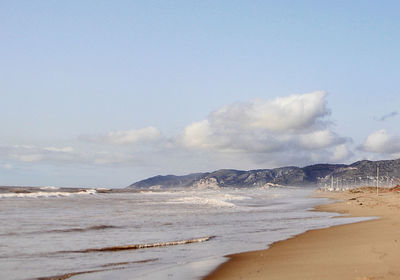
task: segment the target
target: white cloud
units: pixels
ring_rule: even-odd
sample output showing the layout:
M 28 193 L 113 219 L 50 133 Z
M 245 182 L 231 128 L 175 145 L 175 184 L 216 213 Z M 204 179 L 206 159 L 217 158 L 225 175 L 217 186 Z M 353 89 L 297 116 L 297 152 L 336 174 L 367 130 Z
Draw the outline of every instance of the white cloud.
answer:
M 39 163 L 62 164 L 86 164 L 105 165 L 127 163 L 133 163 L 136 159 L 131 153 L 114 151 L 110 152 L 106 151 L 78 151 L 72 147 L 69 146 L 65 147 L 43 147 L 45 148 L 29 145 L 15 145 L 11 146 L 4 146 L 0 147 L 0 159 L 26 163 Z
M 19 161 L 26 162 L 37 162 L 43 160 L 44 156 L 45 155 L 39 154 L 31 153 L 33 154 L 14 154 L 13 153 L 12 158 L 17 160 Z
M 12 169 L 15 167 L 13 165 L 9 163 L 4 163 L 6 164 L 2 164 L 1 167 L 5 169 Z
M 300 143 L 301 147 L 312 150 L 315 149 L 319 149 L 326 148 L 340 144 L 345 143 L 345 139 L 339 137 L 334 133 L 331 131 L 327 129 L 323 130 L 319 130 L 315 131 L 305 134 L 299 136 Z
M 322 91 L 317 91 L 312 93 L 291 95 L 287 97 L 280 97 L 273 100 L 267 101 L 260 99 L 255 100 L 248 103 L 243 103 L 225 106 L 213 113 L 209 117 L 210 121 L 217 126 L 234 127 L 244 129 L 261 129 L 271 131 L 295 131 L 304 129 L 317 124 L 318 120 L 329 114 L 325 101 L 326 93 Z
M 101 143 L 108 143 L 116 145 L 129 145 L 141 143 L 142 144 L 151 144 L 156 141 L 162 139 L 162 133 L 156 128 L 151 126 L 143 128 L 140 129 L 130 130 L 112 131 L 105 135 L 94 136 L 92 135 L 83 135 L 78 138 L 88 142 Z
M 340 162 L 347 159 L 352 156 L 353 156 L 353 154 L 344 143 L 335 147 L 333 154 L 330 159 L 331 161 L 336 162 Z
M 204 120 L 190 124 L 185 129 L 178 142 L 183 144 L 186 148 L 204 150 L 215 155 L 222 152 L 224 157 L 229 153 L 238 154 L 238 159 L 247 156 L 253 157 L 253 160 L 261 162 L 277 162 L 276 158 L 293 157 L 287 153 L 296 154 L 297 161 L 311 161 L 316 155 L 309 152 L 313 151 L 319 152 L 329 159 L 335 152 L 335 147 L 343 144 L 349 140 L 339 136 L 329 128 L 330 122 L 326 119 L 330 113 L 326 105 L 326 94 L 320 91 L 310 93 L 277 98 L 268 102 L 260 99 L 246 103 L 227 105 L 212 113 Z
M 184 133 L 184 143 L 189 147 L 196 147 L 205 148 L 213 146 L 213 144 L 209 142 L 209 140 L 212 135 L 211 129 L 208 120 L 204 120 L 202 121 L 193 123 L 185 128 Z
M 112 151 L 114 152 L 106 151 L 95 152 L 91 157 L 91 161 L 93 164 L 100 165 L 115 165 L 128 164 L 128 163 L 132 164 L 136 162 L 137 162 L 137 157 L 130 153 L 124 152 L 126 153 Z
M 13 145 L 12 147 L 16 149 L 33 149 L 36 147 L 32 145 Z
M 1 152 L 0 156 L 4 158 L 22 162 L 30 162 L 53 161 L 74 161 L 74 159 L 77 155 L 72 147 L 69 146 L 65 147 L 56 147 L 52 146 L 43 148 L 30 145 L 14 145 L 12 146 L 1 147 L 0 152 Z
M 14 162 L 56 164 L 74 164 L 120 166 L 156 166 L 163 170 L 170 170 L 175 167 L 181 170 L 193 165 L 194 171 L 216 168 L 263 168 L 290 165 L 303 165 L 317 162 L 338 161 L 349 158 L 352 154 L 346 146 L 348 139 L 337 135 L 331 128 L 331 123 L 328 119 L 330 112 L 327 108 L 325 92 L 320 91 L 310 93 L 293 95 L 267 100 L 258 99 L 245 103 L 227 105 L 211 113 L 203 120 L 187 125 L 180 134 L 167 138 L 156 128 L 152 126 L 134 130 L 114 131 L 96 136 L 80 136 L 83 141 L 77 146 L 47 146 L 43 147 L 24 145 L 0 147 L 0 160 Z
M 70 153 L 74 152 L 74 148 L 69 146 L 67 147 L 48 147 L 44 148 L 44 150 L 52 152 L 59 152 L 66 153 Z
M 110 132 L 107 137 L 107 140 L 112 143 L 117 144 L 134 144 L 139 142 L 143 142 L 152 141 L 159 139 L 161 137 L 161 133 L 160 132 L 157 128 L 153 127 L 148 127 L 140 129 L 134 130 L 120 131 Z
M 181 156 L 185 153 L 186 161 L 195 150 L 203 158 L 211 158 L 220 162 L 231 163 L 234 159 L 242 161 L 247 157 L 247 163 L 251 161 L 258 164 L 283 162 L 283 157 L 297 159 L 292 164 L 311 162 L 320 154 L 329 159 L 335 151 L 335 147 L 347 143 L 347 139 L 339 136 L 329 128 L 331 124 L 327 118 L 330 113 L 326 104 L 326 93 L 322 91 L 318 91 L 310 93 L 292 95 L 271 100 L 258 99 L 245 103 L 239 103 L 224 106 L 209 114 L 207 118 L 190 124 L 185 127 L 181 134 L 169 138 L 162 136 L 161 132 L 155 127 L 148 127 L 136 130 L 118 131 L 113 131 L 101 136 L 84 136 L 80 138 L 109 147 L 113 151 L 105 154 L 97 154 L 94 163 L 99 164 L 109 164 L 136 161 L 139 153 L 143 152 L 139 158 L 151 158 L 161 160 L 162 155 L 169 151 L 173 151 Z
M 386 130 L 382 129 L 375 132 L 368 136 L 361 148 L 363 150 L 367 152 L 376 153 L 391 154 L 400 153 L 400 137 L 388 134 Z

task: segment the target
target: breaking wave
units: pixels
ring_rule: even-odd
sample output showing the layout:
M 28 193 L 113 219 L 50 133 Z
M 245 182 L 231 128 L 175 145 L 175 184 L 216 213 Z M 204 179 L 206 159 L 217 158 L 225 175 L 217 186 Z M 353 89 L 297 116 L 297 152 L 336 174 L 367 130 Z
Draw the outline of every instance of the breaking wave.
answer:
M 186 204 L 205 205 L 209 205 L 219 207 L 233 207 L 237 206 L 233 203 L 223 200 L 214 198 L 210 198 L 198 197 L 194 196 L 196 197 L 188 197 L 178 198 L 170 201 L 170 203 Z
M 153 259 L 148 259 L 136 261 L 121 262 L 115 263 L 110 263 L 102 265 L 100 266 L 103 267 L 109 267 L 122 266 L 132 264 L 140 264 L 144 263 L 153 262 L 159 260 L 159 258 L 151 258 Z
M 43 186 L 45 187 L 40 187 L 40 189 L 45 190 L 55 190 L 60 189 L 60 187 L 50 186 Z
M 48 191 L 27 192 L 16 192 L 0 193 L 0 198 L 36 198 L 47 197 L 66 197 L 74 195 L 92 195 L 97 193 L 97 191 L 92 189 L 88 190 L 85 190 L 76 192 Z
M 148 248 L 163 247 L 181 245 L 195 243 L 199 243 L 208 241 L 216 237 L 214 236 L 207 236 L 205 237 L 197 238 L 184 240 L 164 242 L 138 244 L 136 244 L 117 246 L 98 248 L 91 248 L 82 250 L 64 251 L 60 251 L 55 253 L 81 253 L 102 252 L 111 252 L 129 250 L 145 249 Z
M 203 205 L 207 205 L 217 207 L 234 207 L 238 206 L 231 201 L 239 201 L 247 199 L 249 199 L 250 198 L 245 196 L 241 196 L 226 194 L 224 195 L 213 195 L 212 197 L 202 196 L 204 197 L 196 196 L 192 196 L 177 198 L 174 199 L 169 201 L 169 203 L 178 204 L 186 204 Z

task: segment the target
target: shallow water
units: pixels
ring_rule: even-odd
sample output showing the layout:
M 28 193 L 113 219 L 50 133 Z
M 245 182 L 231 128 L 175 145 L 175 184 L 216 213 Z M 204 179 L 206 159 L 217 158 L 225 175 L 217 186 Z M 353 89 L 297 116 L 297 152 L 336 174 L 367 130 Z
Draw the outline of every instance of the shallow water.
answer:
M 59 194 L 51 195 L 47 194 L 37 195 L 32 194 L 8 195 L 2 194 L 0 201 L 1 226 L 0 231 L 0 279 L 33 279 L 41 277 L 49 277 L 71 273 L 71 279 L 197 279 L 211 270 L 225 259 L 222 256 L 233 253 L 267 248 L 273 241 L 281 240 L 308 230 L 362 220 L 358 218 L 346 218 L 330 219 L 337 214 L 307 211 L 314 206 L 328 201 L 324 199 L 309 198 L 312 189 L 289 188 L 251 189 L 190 190 L 155 192 L 121 193 L 97 193 L 93 191 Z

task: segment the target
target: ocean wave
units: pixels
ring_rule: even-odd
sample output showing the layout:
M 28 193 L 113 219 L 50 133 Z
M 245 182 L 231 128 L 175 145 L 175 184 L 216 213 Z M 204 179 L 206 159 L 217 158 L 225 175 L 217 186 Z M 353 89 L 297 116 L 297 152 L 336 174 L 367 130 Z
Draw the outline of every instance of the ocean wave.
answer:
M 177 195 L 175 194 L 180 193 L 182 192 L 181 190 L 177 191 L 162 191 L 146 190 L 141 190 L 138 192 L 142 195 L 150 195 L 148 196 L 155 195 Z
M 80 253 L 103 252 L 111 252 L 129 250 L 145 249 L 148 248 L 163 247 L 181 245 L 195 243 L 199 243 L 208 241 L 216 237 L 214 236 L 205 236 L 207 237 L 203 237 L 191 239 L 175 241 L 163 242 L 152 243 L 136 244 L 117 246 L 98 248 L 92 248 L 80 250 L 64 251 L 60 251 L 55 253 Z
M 67 192 L 59 191 L 61 192 L 51 191 L 47 191 L 27 192 L 18 192 L 0 193 L 0 198 L 30 198 L 51 197 L 66 197 L 74 195 L 92 195 L 97 193 L 97 191 L 92 189 L 88 190 L 86 190 L 75 192 Z
M 117 270 L 121 269 L 121 266 L 127 266 L 127 265 L 144 263 L 153 262 L 159 260 L 159 258 L 154 258 L 152 259 L 148 259 L 136 261 L 127 262 L 113 263 L 102 265 L 101 264 L 102 269 L 97 269 L 84 271 L 72 272 L 59 275 L 45 277 L 41 277 L 30 279 L 33 280 L 63 280 L 68 279 L 72 277 L 84 274 L 88 274 L 107 271 Z
M 239 201 L 244 200 L 251 199 L 251 197 L 247 196 L 239 195 L 225 194 L 221 197 L 225 198 L 223 199 Z
M 92 226 L 80 228 L 72 228 L 60 229 L 46 230 L 40 231 L 20 232 L 10 232 L 2 234 L 0 234 L 0 236 L 22 235 L 46 234 L 53 233 L 64 233 L 79 232 L 83 232 L 100 230 L 111 229 L 120 228 L 120 227 L 109 225 L 94 225 L 96 226 Z
M 54 190 L 61 189 L 59 187 L 51 186 L 43 186 L 45 187 L 40 187 L 40 189 L 45 190 Z
M 94 225 L 96 226 L 91 226 L 84 228 L 74 228 L 60 229 L 56 229 L 52 230 L 35 232 L 36 233 L 59 233 L 78 232 L 82 232 L 100 230 L 109 229 L 118 228 L 117 226 L 107 225 Z
M 185 204 L 204 205 L 208 205 L 218 207 L 233 207 L 237 206 L 235 204 L 222 199 L 215 198 L 211 198 L 199 197 L 195 196 L 193 197 L 189 197 L 177 198 L 170 201 L 169 202 L 169 203 L 176 204 Z
M 159 258 L 151 258 L 153 259 L 148 259 L 136 261 L 121 262 L 115 263 L 110 263 L 101 265 L 101 267 L 110 267 L 121 266 L 133 264 L 140 264 L 152 262 L 159 260 Z
M 251 197 L 243 196 L 227 194 L 220 195 L 220 194 L 217 195 L 213 194 L 212 197 L 208 196 L 191 196 L 176 198 L 169 201 L 168 203 L 177 204 L 186 204 L 203 205 L 207 205 L 217 207 L 228 207 L 232 208 L 237 206 L 231 201 L 239 201 L 249 199 Z

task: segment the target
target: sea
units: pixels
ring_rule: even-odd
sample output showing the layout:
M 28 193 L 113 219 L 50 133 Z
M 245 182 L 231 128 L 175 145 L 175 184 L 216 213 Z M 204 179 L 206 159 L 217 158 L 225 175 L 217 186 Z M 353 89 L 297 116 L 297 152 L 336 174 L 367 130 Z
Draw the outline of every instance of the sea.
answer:
M 339 214 L 310 211 L 317 205 L 330 202 L 326 199 L 309 197 L 315 188 L 283 187 L 257 188 L 186 189 L 164 190 L 131 190 L 117 191 L 101 189 L 60 189 L 53 187 L 38 188 L 0 188 L 0 279 L 20 280 L 31 279 L 180 279 L 200 279 L 227 260 L 226 255 L 241 252 L 265 249 L 274 242 L 292 237 L 308 230 L 361 221 L 364 218 L 351 218 Z

